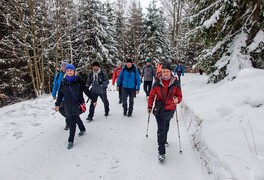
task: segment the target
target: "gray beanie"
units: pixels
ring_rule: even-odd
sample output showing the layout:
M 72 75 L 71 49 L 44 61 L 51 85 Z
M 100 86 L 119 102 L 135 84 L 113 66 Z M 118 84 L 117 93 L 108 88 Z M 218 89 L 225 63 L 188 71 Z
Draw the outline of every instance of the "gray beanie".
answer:
M 68 64 L 67 62 L 62 62 L 61 65 L 61 67 L 65 67 L 65 69 Z

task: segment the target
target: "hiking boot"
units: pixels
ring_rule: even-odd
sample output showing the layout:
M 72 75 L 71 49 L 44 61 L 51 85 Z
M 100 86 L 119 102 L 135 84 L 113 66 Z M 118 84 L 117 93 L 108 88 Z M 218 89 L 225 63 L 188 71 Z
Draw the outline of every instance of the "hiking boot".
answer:
M 91 121 L 93 121 L 93 118 L 90 116 L 89 115 L 86 119 L 86 120 Z
M 84 131 L 80 131 L 78 135 L 79 136 L 83 136 L 85 134 L 86 130 L 82 130 Z
M 65 130 L 69 130 L 70 128 L 67 124 L 64 129 Z
M 165 159 L 165 154 L 161 154 L 163 155 L 159 155 L 158 158 L 159 161 L 164 161 Z
M 132 111 L 128 111 L 128 112 L 127 116 L 130 117 L 132 116 Z
M 105 112 L 104 116 L 108 116 L 109 115 L 109 111 Z
M 67 146 L 67 149 L 69 149 L 73 148 L 73 142 L 69 142 Z

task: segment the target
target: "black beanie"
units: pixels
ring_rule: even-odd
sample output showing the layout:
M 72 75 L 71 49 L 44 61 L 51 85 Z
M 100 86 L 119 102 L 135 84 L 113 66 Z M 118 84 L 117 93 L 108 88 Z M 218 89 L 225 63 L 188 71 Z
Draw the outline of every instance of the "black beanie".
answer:
M 94 63 L 93 61 L 92 67 L 96 66 L 100 67 L 100 65 L 96 60 Z
M 166 64 L 162 64 L 162 69 L 167 69 L 171 70 L 171 67 L 169 63 L 164 63 Z
M 132 59 L 130 58 L 128 58 L 126 62 L 129 63 L 133 63 Z

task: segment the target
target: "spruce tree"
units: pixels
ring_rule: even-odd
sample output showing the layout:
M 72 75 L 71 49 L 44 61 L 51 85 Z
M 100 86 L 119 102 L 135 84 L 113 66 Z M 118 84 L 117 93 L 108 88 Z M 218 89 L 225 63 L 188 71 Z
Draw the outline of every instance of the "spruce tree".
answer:
M 165 18 L 164 18 L 162 10 L 158 9 L 156 6 L 156 1 L 154 0 L 149 4 L 149 8 L 147 8 L 147 12 L 146 16 L 144 20 L 144 34 L 142 40 L 142 42 L 140 48 L 141 54 L 140 58 L 143 59 L 148 57 L 152 58 L 156 59 L 155 58 L 159 59 L 159 61 L 164 62 L 171 62 L 174 57 L 173 56 L 173 51 L 167 38 L 166 34 L 168 34 L 168 33 L 165 22 Z
M 262 33 L 263 25 L 263 4 L 260 6 L 261 1 L 248 0 L 246 1 L 237 1 L 231 0 L 227 1 L 223 0 L 214 1 L 208 0 L 204 0 L 200 1 L 196 0 L 192 15 L 185 19 L 191 29 L 188 33 L 189 37 L 189 40 L 193 45 L 202 43 L 205 48 L 201 54 L 196 58 L 199 60 L 197 67 L 205 70 L 210 76 L 210 81 L 217 82 L 225 78 L 230 80 L 234 79 L 239 71 L 244 68 L 251 67 L 253 62 L 258 67 L 263 67 L 263 62 L 259 61 L 263 55 L 263 48 L 255 44 L 255 48 L 249 50 L 248 46 L 252 43 L 254 39 L 257 35 Z M 263 42 L 263 37 L 262 39 L 259 43 Z

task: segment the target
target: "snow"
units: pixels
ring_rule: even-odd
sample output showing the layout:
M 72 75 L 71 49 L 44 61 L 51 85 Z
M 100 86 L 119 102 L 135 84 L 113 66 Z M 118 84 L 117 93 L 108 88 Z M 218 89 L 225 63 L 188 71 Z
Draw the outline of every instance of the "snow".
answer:
M 142 89 L 135 99 L 134 114 L 130 117 L 123 117 L 122 112 L 122 105 L 118 104 L 118 94 L 111 85 L 107 94 L 110 102 L 110 116 L 104 117 L 103 103 L 99 100 L 96 109 L 94 121 L 89 123 L 85 120 L 88 112 L 81 115 L 87 130 L 86 134 L 81 137 L 77 137 L 77 130 L 73 149 L 67 150 L 67 144 L 68 132 L 64 130 L 64 119 L 60 114 L 53 111 L 54 104 L 51 95 L 46 95 L 34 100 L 27 101 L 4 107 L 0 109 L 0 167 L 1 171 L 0 178 L 4 180 L 23 179 L 31 180 L 36 179 L 98 179 L 133 180 L 137 179 L 148 180 L 170 179 L 193 180 L 219 179 L 264 180 L 264 149 L 263 136 L 264 121 L 261 120 L 264 114 L 264 70 L 250 68 L 241 70 L 233 81 L 222 81 L 217 84 L 207 84 L 208 76 L 187 73 L 182 78 L 183 101 L 178 107 L 177 113 L 179 121 L 181 143 L 183 154 L 179 153 L 179 146 L 176 115 L 171 121 L 168 139 L 170 145 L 167 149 L 166 159 L 164 163 L 159 163 L 157 159 L 156 124 L 154 116 L 150 116 L 148 138 L 146 137 L 147 121 L 148 116 L 146 112 L 147 103 L 144 92 Z
M 264 33 L 261 29 L 256 35 L 253 41 L 248 47 L 248 51 L 251 52 L 258 48 L 262 42 L 262 47 L 264 43 Z
M 184 101 L 182 104 L 185 113 L 184 117 L 188 120 L 184 123 L 188 124 L 189 132 L 193 136 L 201 151 L 201 159 L 207 162 L 208 171 L 212 172 L 213 179 L 234 179 L 245 180 L 264 179 L 264 164 L 263 160 L 264 154 L 263 132 L 264 122 L 261 120 L 264 115 L 264 83 L 264 70 L 248 68 L 240 71 L 236 79 L 232 81 L 223 81 L 217 84 L 206 84 L 208 77 L 189 74 L 183 79 Z M 198 122 L 192 121 L 190 115 L 198 116 L 193 119 Z M 194 127 L 199 125 L 200 128 Z M 198 130 L 200 132 L 194 132 Z

